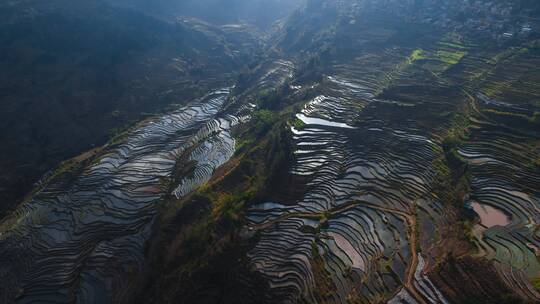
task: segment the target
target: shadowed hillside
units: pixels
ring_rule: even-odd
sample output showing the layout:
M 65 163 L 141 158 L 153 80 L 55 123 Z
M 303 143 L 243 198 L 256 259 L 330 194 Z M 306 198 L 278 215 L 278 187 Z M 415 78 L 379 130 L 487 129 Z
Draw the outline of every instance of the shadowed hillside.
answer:
M 230 83 L 234 74 L 257 53 L 259 42 L 248 29 L 240 28 L 223 29 L 206 24 L 171 23 L 156 19 L 134 10 L 113 8 L 99 1 L 56 1 L 23 1 L 0 4 L 0 100 L 0 140 L 2 144 L 0 148 L 0 198 L 2 211 L 17 201 L 40 176 L 63 160 L 100 145 L 140 119 L 157 112 L 172 103 L 180 103 L 220 83 Z
M 275 21 L 288 17 L 292 11 L 300 7 L 305 0 L 185 0 L 181 1 L 173 0 L 107 0 L 108 2 L 118 5 L 139 9 L 145 12 L 160 15 L 166 17 L 173 17 L 177 16 L 198 18 L 216 24 L 225 24 L 246 22 L 256 26 L 263 30 L 268 29 Z

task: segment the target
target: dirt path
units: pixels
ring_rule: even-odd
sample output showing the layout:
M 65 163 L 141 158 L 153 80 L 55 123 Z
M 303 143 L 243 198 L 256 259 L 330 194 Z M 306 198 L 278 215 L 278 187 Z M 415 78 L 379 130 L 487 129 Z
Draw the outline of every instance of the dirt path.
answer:
M 405 282 L 403 283 L 408 292 L 421 304 L 428 304 L 416 289 L 414 285 L 416 269 L 418 265 L 418 254 L 416 250 L 416 246 L 418 241 L 417 238 L 418 233 L 417 228 L 417 220 L 415 212 L 411 211 L 409 213 L 405 212 L 395 209 L 382 207 L 370 204 L 363 204 L 363 206 L 373 209 L 384 211 L 390 213 L 396 214 L 404 218 L 407 224 L 408 228 L 408 232 L 409 243 L 411 254 L 411 262 L 408 268 Z
M 395 214 L 405 219 L 408 228 L 407 232 L 411 254 L 411 261 L 407 270 L 405 282 L 403 282 L 404 287 L 411 295 L 417 301 L 421 304 L 427 304 L 426 300 L 421 295 L 416 289 L 414 285 L 416 269 L 418 265 L 418 255 L 416 248 L 418 240 L 417 237 L 418 233 L 417 228 L 417 220 L 415 212 L 411 210 L 407 212 L 391 208 L 383 207 L 364 202 L 353 201 L 349 203 L 333 208 L 325 212 L 316 213 L 298 212 L 289 213 L 281 216 L 275 219 L 258 225 L 250 226 L 252 229 L 257 230 L 265 229 L 273 225 L 278 222 L 291 218 L 296 217 L 314 219 L 318 220 L 327 215 L 339 214 L 360 206 L 363 207 Z

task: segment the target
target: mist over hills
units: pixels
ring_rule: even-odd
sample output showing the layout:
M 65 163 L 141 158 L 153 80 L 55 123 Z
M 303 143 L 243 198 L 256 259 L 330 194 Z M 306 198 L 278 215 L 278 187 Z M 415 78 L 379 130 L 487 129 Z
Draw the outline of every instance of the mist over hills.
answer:
M 110 3 L 117 5 L 139 9 L 144 11 L 169 17 L 183 16 L 184 17 L 194 17 L 217 25 L 221 25 L 231 23 L 246 22 L 257 26 L 262 29 L 266 29 L 278 20 L 288 17 L 290 13 L 301 6 L 304 1 L 300 0 L 201 0 L 187 0 L 183 1 L 167 0 L 149 1 L 151 0 L 138 0 L 134 1 L 122 0 L 106 0 Z

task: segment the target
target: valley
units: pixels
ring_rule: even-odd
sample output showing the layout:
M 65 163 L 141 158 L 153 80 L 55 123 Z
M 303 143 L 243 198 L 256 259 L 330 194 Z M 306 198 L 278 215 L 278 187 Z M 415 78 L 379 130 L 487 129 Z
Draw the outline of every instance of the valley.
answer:
M 201 33 L 221 49 L 210 55 L 196 51 L 201 65 L 181 75 L 162 73 L 146 98 L 164 97 L 158 113 L 132 116 L 133 123 L 94 149 L 61 164 L 44 177 L 0 223 L 0 299 L 1 303 L 518 303 L 540 302 L 540 40 L 538 22 L 500 4 L 471 4 L 477 13 L 459 11 L 460 5 L 435 6 L 431 1 L 403 1 L 403 10 L 383 10 L 394 2 L 312 0 L 276 24 L 268 34 L 258 36 L 251 26 L 216 26 L 200 20 L 180 18 L 185 31 Z M 503 26 L 479 31 L 461 25 L 453 14 L 471 19 L 468 25 L 504 14 Z M 527 19 L 531 33 L 503 41 L 504 25 Z M 177 69 L 195 61 L 185 54 L 172 65 Z M 429 21 L 427 16 L 444 16 L 444 22 Z M 523 7 L 526 1 L 517 1 L 513 7 Z M 169 54 L 156 62 L 169 62 Z M 91 147 L 81 144 L 79 153 Z

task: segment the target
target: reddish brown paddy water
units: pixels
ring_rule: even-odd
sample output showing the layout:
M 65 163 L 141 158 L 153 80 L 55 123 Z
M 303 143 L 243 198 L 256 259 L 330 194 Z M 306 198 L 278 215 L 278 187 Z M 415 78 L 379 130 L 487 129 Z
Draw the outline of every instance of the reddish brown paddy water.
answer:
M 479 216 L 481 220 L 481 224 L 487 228 L 490 228 L 496 226 L 505 226 L 510 224 L 511 220 L 510 216 L 509 216 L 499 209 L 493 207 L 488 205 L 477 203 L 479 202 L 472 202 L 471 205 L 473 209 Z

